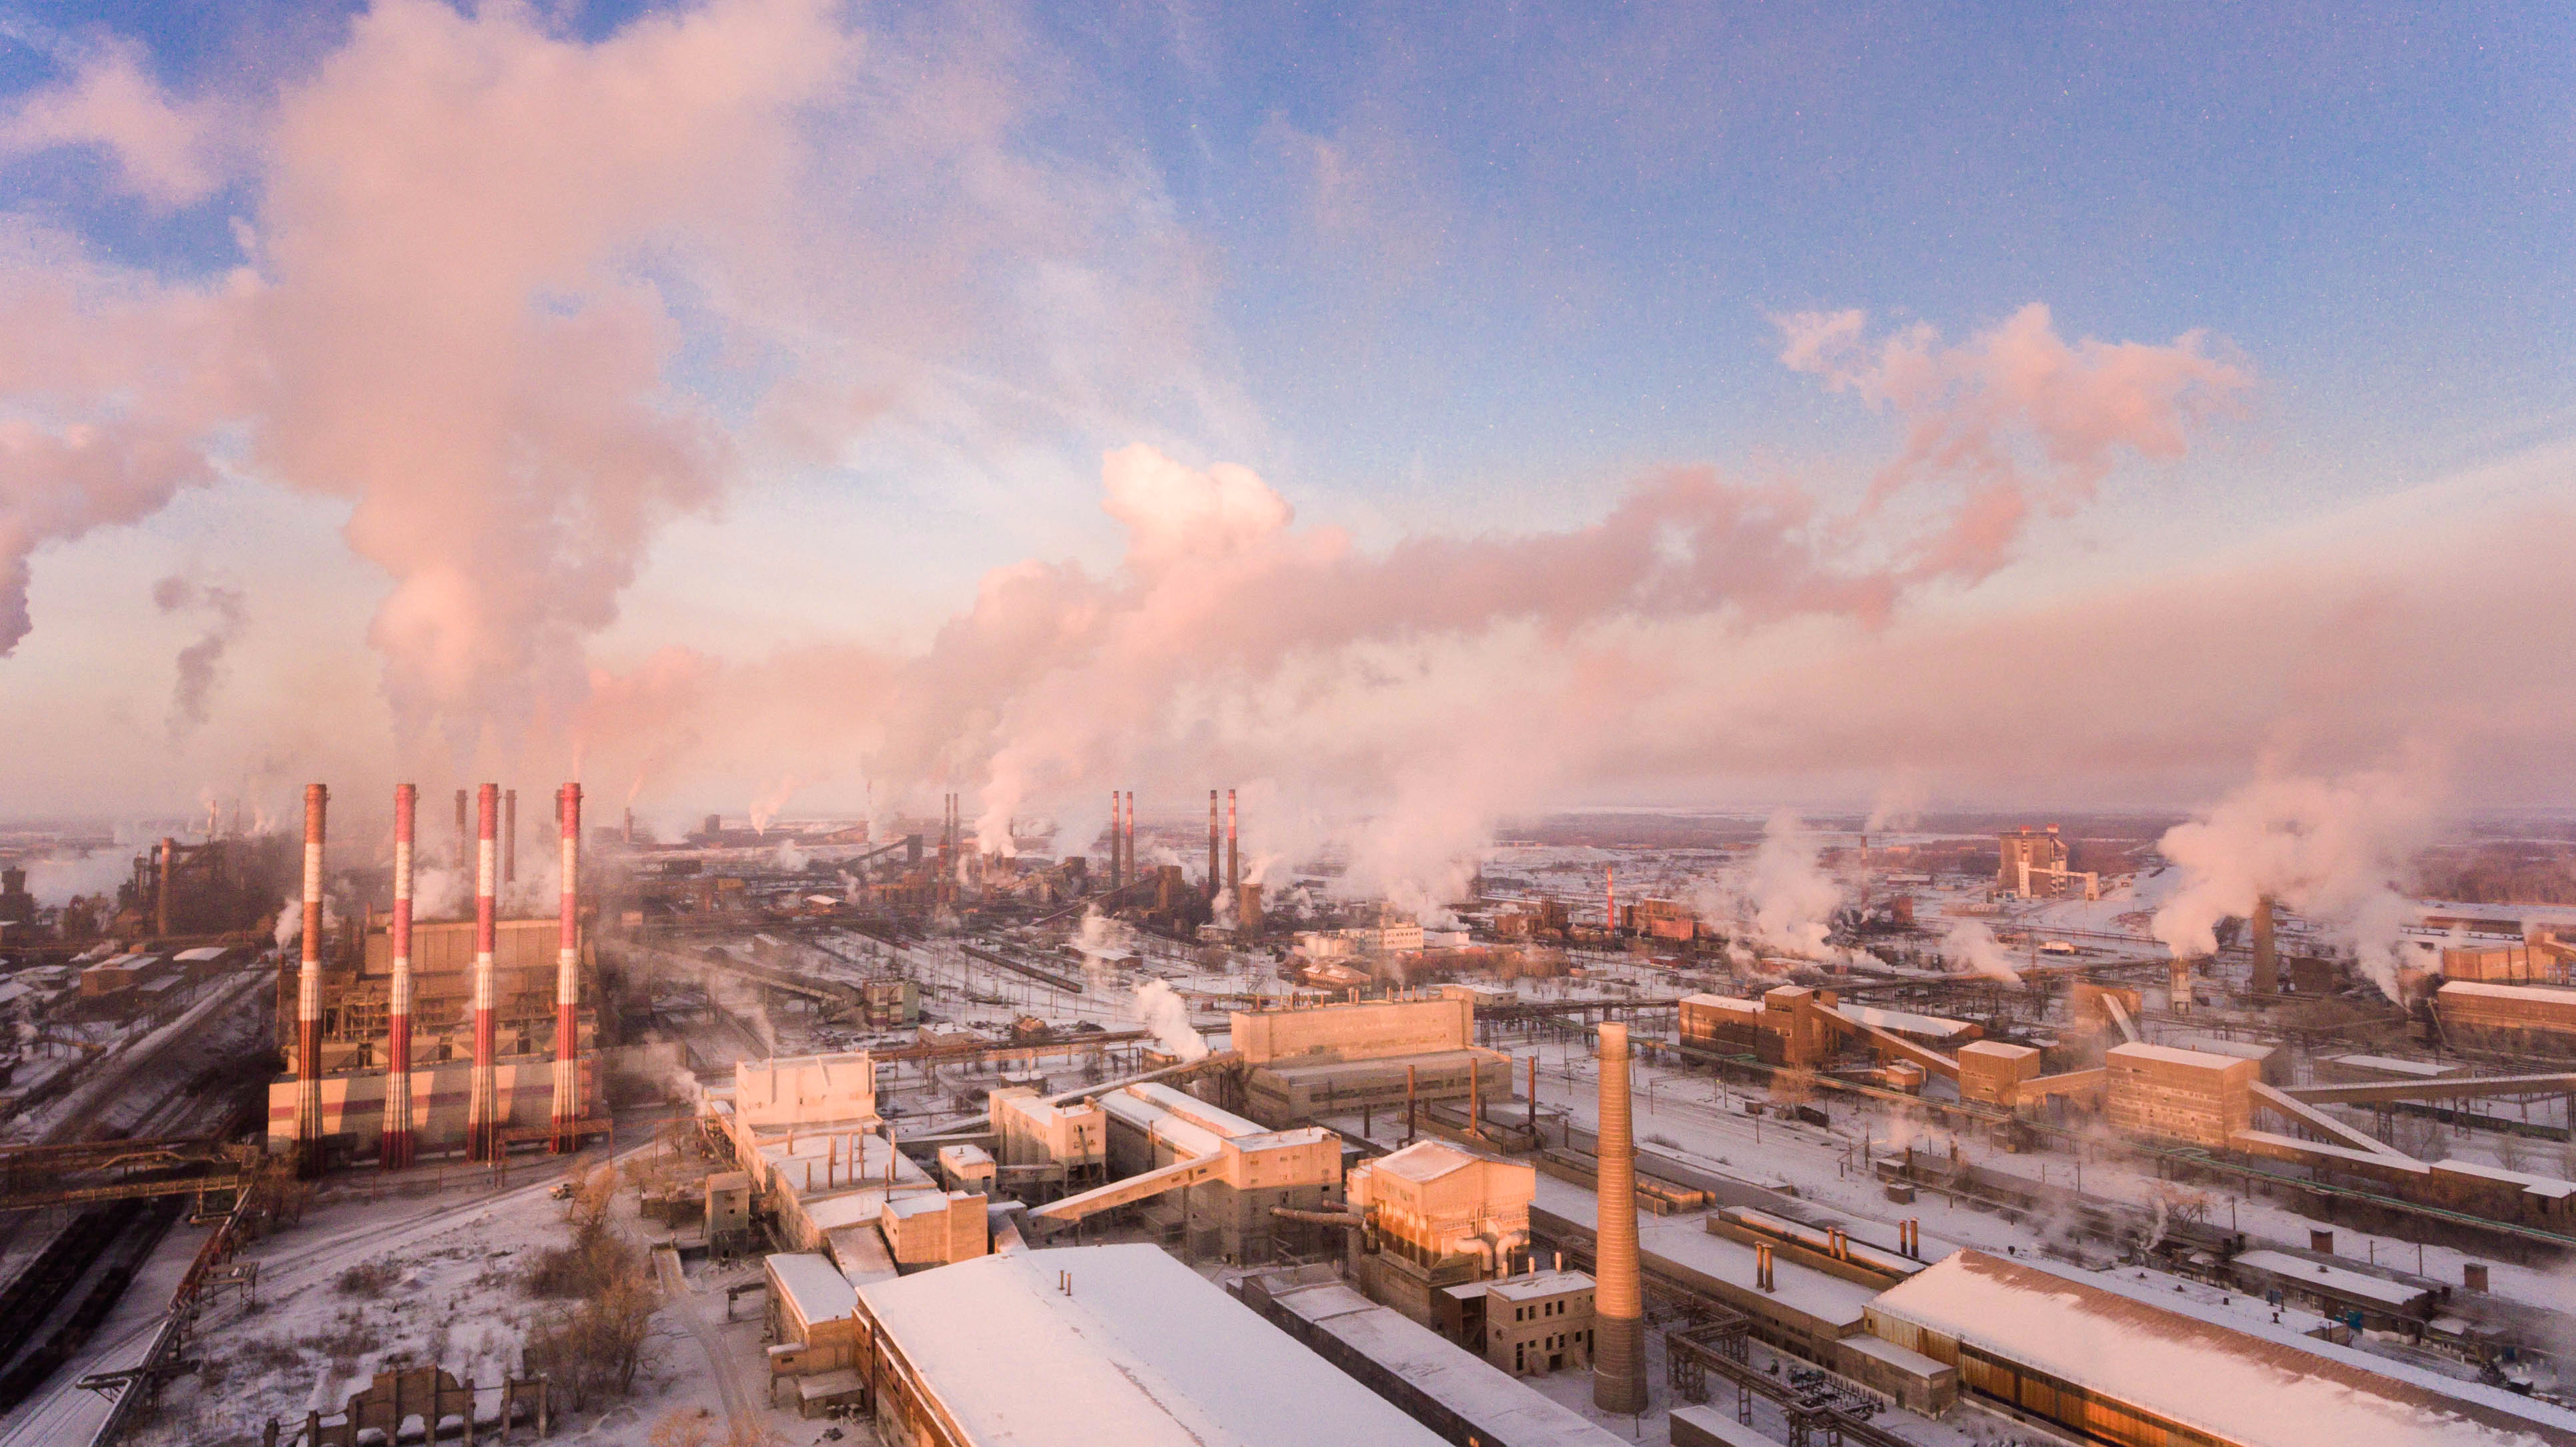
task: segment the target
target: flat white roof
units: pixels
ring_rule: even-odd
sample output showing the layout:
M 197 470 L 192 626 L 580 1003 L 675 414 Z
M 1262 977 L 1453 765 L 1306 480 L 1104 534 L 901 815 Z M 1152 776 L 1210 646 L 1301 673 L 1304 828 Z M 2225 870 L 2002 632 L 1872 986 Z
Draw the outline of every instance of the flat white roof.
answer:
M 1488 1294 L 1510 1300 L 1529 1300 L 1554 1296 L 1576 1291 L 1592 1289 L 1595 1284 L 1593 1276 L 1575 1271 L 1551 1270 L 1492 1280 L 1487 1285 Z
M 1371 1162 L 1370 1168 L 1418 1183 L 1425 1183 L 1438 1179 L 1474 1163 L 1477 1157 L 1469 1152 L 1439 1140 L 1423 1140 Z
M 2325 1443 L 2396 1447 L 2576 1447 L 2576 1416 L 2504 1392 L 2418 1373 L 2400 1364 L 2317 1346 L 2284 1329 L 2274 1334 L 2227 1325 L 2154 1301 L 2139 1299 L 2106 1275 L 2099 1283 L 2043 1267 L 1964 1250 L 1877 1297 L 1874 1310 L 2001 1358 L 2068 1381 L 2241 1447 L 2313 1447 Z
M 2469 981 L 2450 981 L 2440 987 L 2439 994 L 2492 997 L 2539 1003 L 2566 1004 L 2576 1003 L 2576 990 L 2543 986 L 2529 986 Z
M 2561 1179 L 2453 1158 L 2434 1163 L 2433 1168 L 2436 1172 L 2466 1175 L 2505 1184 L 2518 1185 L 2531 1194 L 2553 1199 L 2563 1198 L 2576 1193 L 2576 1184 Z
M 2241 1057 L 2146 1043 L 2125 1043 L 2105 1052 L 2110 1059 L 2152 1060 L 2207 1069 L 2218 1069 L 2244 1063 Z
M 2348 1067 L 2417 1078 L 2436 1078 L 2457 1073 L 2463 1067 L 2459 1065 L 2365 1054 L 2351 1054 L 2329 1058 L 2333 1063 Z
M 851 1319 L 857 1299 L 854 1288 L 830 1260 L 820 1253 L 779 1253 L 765 1258 L 766 1267 L 788 1299 L 797 1318 L 807 1324 Z
M 1854 1004 L 1837 1004 L 1834 1011 L 1847 1020 L 1885 1030 L 1944 1038 L 1950 1038 L 1975 1028 L 1967 1022 L 1915 1013 Z
M 1399 1447 L 1443 1447 L 1440 1438 L 1155 1246 L 1119 1244 L 986 1256 L 859 1288 L 866 1308 L 972 1447 L 1308 1447 L 1317 1443 L 1365 1443 Z
M 1743 1013 L 1759 1013 L 1763 1007 L 1757 1000 L 1706 993 L 1699 993 L 1683 997 L 1679 1003 Z
M 2398 1308 L 2408 1307 L 2428 1294 L 2426 1289 L 2273 1250 L 2254 1250 L 2230 1258 L 2232 1263 L 2330 1288 L 2342 1294 L 2380 1302 Z
M 1273 1299 L 1368 1360 L 1395 1374 L 1463 1419 L 1475 1436 L 1523 1447 L 1613 1447 L 1624 1441 L 1497 1367 L 1395 1311 L 1371 1301 L 1338 1280 L 1282 1290 Z

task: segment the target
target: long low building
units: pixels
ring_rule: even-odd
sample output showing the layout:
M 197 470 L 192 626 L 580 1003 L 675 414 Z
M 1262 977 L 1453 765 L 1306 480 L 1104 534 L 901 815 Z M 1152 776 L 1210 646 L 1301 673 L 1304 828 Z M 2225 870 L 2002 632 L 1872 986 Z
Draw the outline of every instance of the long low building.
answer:
M 1960 1387 L 2118 1447 L 2317 1447 L 2319 1443 L 2377 1447 L 2576 1447 L 2576 1415 L 2472 1383 L 2450 1380 L 2278 1331 L 2233 1326 L 2051 1269 L 1964 1249 L 1877 1297 L 1867 1308 L 1870 1330 L 1880 1338 L 1958 1368 Z
M 1754 1333 L 1769 1344 L 1840 1372 L 1919 1411 L 1944 1411 L 1956 1393 L 1956 1375 L 1952 1368 L 1909 1351 L 1892 1351 L 1866 1335 L 1867 1309 L 1879 1288 L 1802 1264 L 1786 1253 L 1774 1258 L 1771 1290 L 1757 1285 L 1756 1245 L 1711 1232 L 1708 1218 L 1641 1216 L 1638 1222 L 1640 1261 L 1646 1274 L 1739 1311 L 1751 1320 Z M 1533 1236 L 1589 1254 L 1596 1237 L 1597 1203 L 1593 1192 L 1542 1175 L 1531 1213 Z
M 1486 1447 L 1616 1447 L 1622 1440 L 1480 1357 L 1388 1307 L 1374 1303 L 1335 1276 L 1329 1267 L 1310 1266 L 1243 1281 L 1245 1303 L 1344 1371 L 1451 1441 L 1474 1441 Z
M 1124 1244 L 1000 1254 L 859 1288 L 862 1375 L 880 1441 L 898 1447 L 1310 1447 L 1321 1442 L 1436 1447 L 1444 1440 L 1155 1246 Z

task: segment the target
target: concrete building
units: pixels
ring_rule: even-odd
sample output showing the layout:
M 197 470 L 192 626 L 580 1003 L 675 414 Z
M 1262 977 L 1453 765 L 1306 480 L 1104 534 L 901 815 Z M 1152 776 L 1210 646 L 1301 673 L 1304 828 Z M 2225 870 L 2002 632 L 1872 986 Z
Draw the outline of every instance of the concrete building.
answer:
M 1266 1125 L 1285 1128 L 1325 1115 L 1403 1109 L 1409 1088 L 1418 1100 L 1462 1099 L 1477 1091 L 1496 1101 L 1511 1096 L 1511 1060 L 1507 1055 L 1474 1045 L 1473 1007 L 1469 1000 L 1432 997 L 1333 1005 L 1306 1009 L 1239 1011 L 1232 1014 L 1232 1043 L 1251 1068 L 1246 1087 L 1247 1112 Z
M 2040 833 L 2035 835 L 2026 827 L 1999 835 L 1998 888 L 2024 898 L 2070 896 L 2092 901 L 2100 898 L 2099 873 L 2074 871 L 2070 868 L 2071 852 L 2053 824 Z
M 2259 1077 L 2260 1064 L 2252 1059 L 2131 1042 L 2106 1052 L 2107 1087 L 2106 1118 L 2116 1128 L 2136 1135 L 2223 1150 L 2252 1125 L 2253 1085 Z
M 1495 1367 L 1519 1375 L 1567 1369 L 1588 1370 L 1592 1363 L 1594 1278 L 1581 1272 L 1550 1270 L 1505 1278 L 1487 1284 L 1484 1294 L 1484 1355 Z
M 1366 1443 L 1378 1447 L 1439 1447 L 1445 1440 L 1155 1246 L 1128 1244 L 1021 1252 L 986 1257 L 920 1276 L 873 1282 L 858 1288 L 864 1362 L 861 1371 L 879 1441 L 894 1447 L 1306 1447 L 1320 1443 Z
M 1352 1168 L 1342 1187 L 1349 1210 L 1370 1220 L 1379 1249 L 1360 1259 L 1359 1281 L 1369 1296 L 1428 1326 L 1438 1324 L 1442 1290 L 1508 1275 L 1528 1245 L 1529 1207 L 1537 1186 L 1535 1166 L 1478 1155 L 1444 1142 L 1427 1140 Z
M 768 1297 L 766 1326 L 771 1343 L 766 1352 L 771 1402 L 778 1402 L 782 1390 L 793 1390 L 800 1415 L 811 1417 L 828 1407 L 858 1399 L 863 1385 L 855 1368 L 859 1341 L 855 1289 L 831 1261 L 817 1253 L 785 1253 L 765 1256 L 762 1267 Z
M 2010 1108 L 2017 1102 L 2019 1085 L 2040 1075 L 2043 1055 L 2040 1050 L 2029 1046 L 1982 1040 L 1963 1045 L 1956 1056 L 1961 1070 L 1958 1084 L 1961 1100 Z
M 2435 997 L 2435 1011 L 2445 1037 L 2454 1047 L 2561 1058 L 2576 1058 L 2576 989 L 2538 985 L 2523 985 L 2454 980 L 2442 984 Z
M 894 1264 L 899 1271 L 944 1265 L 988 1254 L 987 1196 L 958 1190 L 887 1196 L 881 1208 L 878 1226 Z
M 1308 1266 L 1247 1278 L 1240 1287 L 1243 1301 L 1275 1325 L 1451 1443 L 1476 1443 L 1483 1447 L 1607 1447 L 1625 1441 L 1510 1376 L 1497 1372 L 1469 1349 L 1359 1294 L 1324 1266 Z
M 1873 1335 L 1956 1369 L 1961 1388 L 2111 1447 L 2162 1447 L 2183 1443 L 2222 1447 L 2310 1447 L 2327 1442 L 2396 1447 L 2576 1447 L 2576 1415 L 2516 1395 L 2304 1338 L 2289 1329 L 2225 1320 L 2217 1307 L 2117 1290 L 2118 1272 L 2094 1276 L 1961 1251 L 1871 1300 L 1865 1313 Z

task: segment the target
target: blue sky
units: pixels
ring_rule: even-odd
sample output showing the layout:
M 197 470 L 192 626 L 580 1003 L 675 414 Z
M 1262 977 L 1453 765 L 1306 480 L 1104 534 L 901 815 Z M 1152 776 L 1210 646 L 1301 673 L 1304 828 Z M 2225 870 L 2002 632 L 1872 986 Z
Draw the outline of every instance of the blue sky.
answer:
M 1371 547 L 1422 534 L 1549 531 L 1602 517 L 1642 470 L 1698 462 L 1747 479 L 1793 473 L 1822 498 L 1848 500 L 1895 446 L 1896 421 L 1781 365 L 1780 316 L 1859 307 L 1881 328 L 1922 321 L 1956 341 L 2040 301 L 2065 336 L 2159 343 L 2204 331 L 2260 379 L 2240 410 L 2177 463 L 2124 466 L 2082 515 L 2042 523 L 2014 568 L 1955 599 L 2040 599 L 2115 571 L 2153 577 L 2265 532 L 2319 526 L 2364 501 L 2550 450 L 2576 432 L 2576 11 L 2535 6 L 1324 6 L 1172 4 L 970 9 L 892 6 L 851 11 L 859 101 L 814 112 L 815 146 L 883 120 L 873 101 L 940 53 L 970 53 L 1020 103 L 997 149 L 1086 228 L 1058 254 L 980 220 L 952 262 L 967 279 L 917 347 L 936 385 L 818 463 L 751 454 L 719 504 L 657 532 L 591 657 L 616 668 L 672 642 L 713 651 L 844 637 L 919 642 L 970 600 L 980 576 L 1028 556 L 1114 564 L 1121 534 L 1099 512 L 1101 453 L 1132 441 L 1255 469 L 1309 521 L 1345 524 Z M 0 3 L 0 113 L 66 84 L 105 48 L 130 45 L 170 98 L 223 100 L 254 116 L 306 87 L 349 42 L 364 6 Z M 237 228 L 266 234 L 276 171 L 252 122 L 246 152 L 206 195 L 170 209 L 119 193 L 96 146 L 21 146 L 0 157 L 0 206 L 16 224 L 68 232 L 88 259 L 186 286 L 248 263 Z M 257 573 L 256 544 L 214 545 L 168 515 L 57 542 L 35 555 L 37 631 L 4 670 L 63 680 L 117 628 L 159 626 L 116 579 L 173 566 Z M 663 303 L 688 339 L 663 360 L 673 385 L 745 427 L 770 376 L 719 321 L 721 275 L 661 275 Z M 844 160 L 817 182 L 816 226 L 901 231 L 917 206 L 949 224 L 949 200 Z M 234 512 L 286 538 L 328 540 L 346 501 L 294 490 Z M 661 6 L 540 6 L 541 27 L 571 46 L 610 43 Z M 1139 341 L 1068 342 L 1067 303 L 1167 307 Z M 850 294 L 832 340 L 866 350 L 875 309 L 903 298 Z M 354 615 L 376 606 L 365 569 L 327 569 Z M 772 318 L 760 342 L 793 365 L 799 342 Z M 247 689 L 263 658 L 257 623 L 237 658 Z

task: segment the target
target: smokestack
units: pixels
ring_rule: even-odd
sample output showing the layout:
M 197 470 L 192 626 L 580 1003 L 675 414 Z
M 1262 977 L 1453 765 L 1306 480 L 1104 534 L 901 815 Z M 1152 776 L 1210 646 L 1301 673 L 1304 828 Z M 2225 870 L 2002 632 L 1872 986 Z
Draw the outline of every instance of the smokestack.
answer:
M 455 792 L 455 860 L 461 869 L 470 857 L 472 833 L 469 818 L 469 790 L 460 786 Z
M 624 843 L 631 845 L 634 841 L 634 823 L 631 807 L 624 810 L 621 839 Z
M 498 1122 L 495 999 L 496 901 L 498 785 L 486 782 L 477 790 L 476 929 L 472 982 L 473 1056 L 467 1127 L 468 1159 L 479 1162 L 499 1159 L 501 1151 Z
M 390 922 L 391 978 L 389 997 L 389 1027 L 380 1167 L 390 1170 L 407 1167 L 413 1159 L 415 1139 L 411 1092 L 412 928 L 414 857 L 417 789 L 407 782 L 396 787 L 392 917 Z
M 2252 967 L 2250 985 L 2252 993 L 2259 997 L 2273 996 L 2279 991 L 2275 934 L 2275 901 L 2271 895 L 2259 896 L 2252 920 Z
M 504 794 L 502 865 L 502 882 L 515 883 L 516 789 L 508 789 Z
M 554 1069 L 553 1150 L 561 1155 L 578 1149 L 582 1107 L 579 1076 L 577 1018 L 579 991 L 578 956 L 578 885 L 581 791 L 579 783 L 567 782 L 558 793 L 561 859 L 560 920 L 557 989 L 557 1031 Z
M 1615 897 L 1615 866 L 1605 866 L 1605 929 L 1610 933 L 1615 934 L 1617 929 L 1617 919 Z
M 1212 902 L 1216 899 L 1220 885 L 1220 872 L 1219 790 L 1212 788 L 1209 795 L 1208 838 L 1208 857 L 1206 883 L 1206 897 Z
M 171 932 L 171 913 L 176 842 L 173 838 L 165 837 L 159 840 L 155 913 L 155 934 L 167 937 Z
M 2188 1014 L 2193 1008 L 2193 989 L 2190 957 L 2176 955 L 2170 960 L 2169 989 L 2170 994 L 2169 1009 L 2174 1014 Z
M 1226 890 L 1229 897 L 1240 901 L 1239 844 L 1236 791 L 1229 787 L 1226 791 L 1226 830 L 1227 852 Z
M 307 1178 L 319 1175 L 322 1165 L 321 1016 L 321 941 L 324 915 L 322 893 L 327 788 L 319 783 L 307 787 L 302 905 L 303 920 L 297 995 L 297 1044 L 296 1071 L 298 1079 L 297 1133 L 299 1174 Z
M 1125 792 L 1125 836 L 1124 847 L 1128 870 L 1132 878 L 1141 878 L 1135 858 L 1136 830 L 1136 817 L 1133 790 Z
M 1122 863 L 1122 844 L 1120 822 L 1120 800 L 1118 791 L 1112 790 L 1111 795 L 1111 813 L 1109 819 L 1109 851 L 1108 874 L 1109 888 L 1114 891 L 1123 885 Z
M 1599 1027 L 1599 1071 L 1594 1388 L 1595 1407 L 1609 1413 L 1639 1413 L 1646 1407 L 1643 1317 L 1634 1165 L 1627 1026 L 1607 1021 Z

